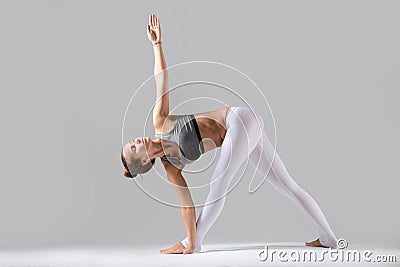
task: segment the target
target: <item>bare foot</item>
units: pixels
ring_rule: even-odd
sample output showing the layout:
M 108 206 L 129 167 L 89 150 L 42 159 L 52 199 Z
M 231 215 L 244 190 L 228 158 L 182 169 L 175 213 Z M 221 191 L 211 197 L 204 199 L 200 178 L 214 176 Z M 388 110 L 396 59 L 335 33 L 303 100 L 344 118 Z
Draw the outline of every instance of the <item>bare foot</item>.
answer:
M 178 242 L 178 243 L 173 246 L 172 246 L 169 248 L 160 250 L 160 253 L 163 254 L 179 254 L 183 253 L 186 249 L 181 242 Z
M 306 247 L 307 246 L 316 247 L 323 247 L 328 248 L 328 247 L 321 244 L 319 239 L 316 239 L 316 240 L 309 242 L 305 242 Z

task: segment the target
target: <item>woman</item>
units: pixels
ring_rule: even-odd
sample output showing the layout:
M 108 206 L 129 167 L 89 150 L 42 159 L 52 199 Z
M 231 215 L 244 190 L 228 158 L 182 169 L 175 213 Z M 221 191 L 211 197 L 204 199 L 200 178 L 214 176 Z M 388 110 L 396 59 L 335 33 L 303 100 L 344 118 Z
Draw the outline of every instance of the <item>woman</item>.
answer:
M 147 30 L 147 35 L 152 44 L 155 57 L 155 66 L 154 70 L 157 87 L 157 101 L 153 113 L 153 122 L 156 134 L 155 138 L 143 137 L 138 138 L 125 144 L 121 152 L 121 157 L 125 168 L 124 175 L 133 178 L 138 174 L 148 172 L 154 163 L 156 158 L 160 157 L 167 174 L 168 180 L 174 185 L 182 208 L 182 215 L 188 237 L 168 249 L 160 250 L 161 253 L 179 253 L 188 254 L 200 251 L 203 238 L 219 215 L 223 207 L 227 190 L 232 178 L 243 162 L 248 158 L 251 164 L 256 167 L 258 172 L 270 182 L 275 189 L 292 200 L 308 214 L 319 230 L 320 237 L 314 241 L 304 243 L 308 246 L 336 247 L 337 240 L 319 206 L 311 196 L 295 183 L 287 171 L 279 155 L 274 150 L 263 129 L 263 123 L 261 117 L 247 108 L 239 107 L 226 107 L 216 110 L 198 114 L 169 115 L 168 76 L 162 48 L 160 21 L 155 15 L 151 13 Z M 185 165 L 193 162 L 203 154 L 217 147 L 221 147 L 216 166 L 210 180 L 210 189 L 206 203 L 211 203 L 204 206 L 196 222 L 195 210 L 187 184 L 181 172 Z M 273 166 L 269 172 L 271 161 Z

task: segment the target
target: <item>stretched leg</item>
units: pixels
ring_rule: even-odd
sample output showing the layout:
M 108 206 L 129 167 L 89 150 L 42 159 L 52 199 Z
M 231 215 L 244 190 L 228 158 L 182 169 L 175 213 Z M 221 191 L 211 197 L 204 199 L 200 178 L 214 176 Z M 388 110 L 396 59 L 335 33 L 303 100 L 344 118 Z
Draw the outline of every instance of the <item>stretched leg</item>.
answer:
M 202 242 L 204 237 L 220 214 L 224 205 L 227 190 L 232 178 L 254 148 L 260 139 L 262 134 L 256 118 L 250 109 L 239 107 L 231 107 L 231 112 L 227 117 L 226 122 L 227 132 L 220 151 L 216 165 L 210 180 L 210 187 L 206 202 L 198 218 L 196 226 L 196 236 L 195 251 L 200 251 Z M 187 237 L 180 242 L 186 247 L 189 246 Z
M 282 194 L 288 197 L 292 200 L 308 214 L 317 227 L 320 235 L 320 242 L 323 246 L 330 247 L 336 247 L 336 241 L 337 239 L 331 229 L 322 211 L 316 201 L 292 179 L 284 165 L 278 153 L 274 153 L 274 148 L 270 142 L 265 132 L 263 130 L 263 135 L 256 147 L 249 156 L 250 163 L 255 167 L 257 166 L 257 170 L 263 177 L 267 177 L 267 179 L 276 190 Z M 272 159 L 273 160 L 272 169 L 271 166 Z

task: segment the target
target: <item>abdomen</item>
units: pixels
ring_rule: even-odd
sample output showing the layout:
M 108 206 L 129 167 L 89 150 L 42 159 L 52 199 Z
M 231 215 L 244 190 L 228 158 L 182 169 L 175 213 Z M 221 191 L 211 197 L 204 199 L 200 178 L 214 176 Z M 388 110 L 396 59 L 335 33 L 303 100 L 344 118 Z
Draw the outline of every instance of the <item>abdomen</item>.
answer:
M 225 122 L 226 118 L 226 114 L 228 107 L 204 113 L 194 114 L 200 131 L 203 141 L 205 152 L 209 151 L 217 147 L 221 146 L 225 136 L 226 132 L 226 127 Z

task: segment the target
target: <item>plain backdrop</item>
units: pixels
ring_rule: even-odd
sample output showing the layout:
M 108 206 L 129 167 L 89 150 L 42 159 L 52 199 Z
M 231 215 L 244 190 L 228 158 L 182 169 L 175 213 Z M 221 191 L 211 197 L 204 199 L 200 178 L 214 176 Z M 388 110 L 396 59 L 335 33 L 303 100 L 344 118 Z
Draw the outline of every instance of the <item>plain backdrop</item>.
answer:
M 400 64 L 400 32 L 399 1 L 208 1 L 59 1 L 0 1 L 0 109 L 1 113 L 0 248 L 70 245 L 172 245 L 186 236 L 179 208 L 163 204 L 143 192 L 136 182 L 123 178 L 120 157 L 121 143 L 142 134 L 147 115 L 155 99 L 155 83 L 151 78 L 128 110 L 123 132 L 124 116 L 131 98 L 136 91 L 153 73 L 154 59 L 152 49 L 146 35 L 147 16 L 153 12 L 160 18 L 164 51 L 168 66 L 194 60 L 219 62 L 234 67 L 249 76 L 259 87 L 271 107 L 276 125 L 277 150 L 292 177 L 317 200 L 337 236 L 346 238 L 349 243 L 367 243 L 400 245 L 400 218 L 398 210 L 400 177 L 398 170 L 400 142 L 399 106 Z M 254 195 L 247 192 L 251 172 L 247 170 L 243 178 L 228 195 L 224 209 L 205 239 L 205 243 L 307 241 L 318 237 L 314 226 L 306 215 L 290 200 L 281 196 L 266 182 Z M 186 86 L 171 98 L 171 108 L 178 107 L 185 99 L 204 98 L 176 109 L 177 113 L 191 113 L 211 110 L 224 104 L 235 105 L 240 102 L 233 94 L 208 84 Z M 272 141 L 274 132 L 267 106 L 254 86 L 235 83 L 240 77 L 225 70 L 221 75 L 214 71 L 209 74 L 213 81 L 229 84 L 260 113 L 265 115 L 266 129 Z M 141 182 L 148 190 L 173 202 L 178 201 L 170 185 L 157 183 L 163 175 L 161 164 L 157 159 L 156 168 L 144 176 Z M 182 69 L 170 72 L 171 83 L 187 79 L 195 80 L 212 68 L 202 66 L 197 70 Z M 203 174 L 185 174 L 188 184 L 207 184 L 212 165 Z M 207 190 L 194 195 L 197 205 L 206 196 Z M 213 157 L 205 156 L 203 162 Z

